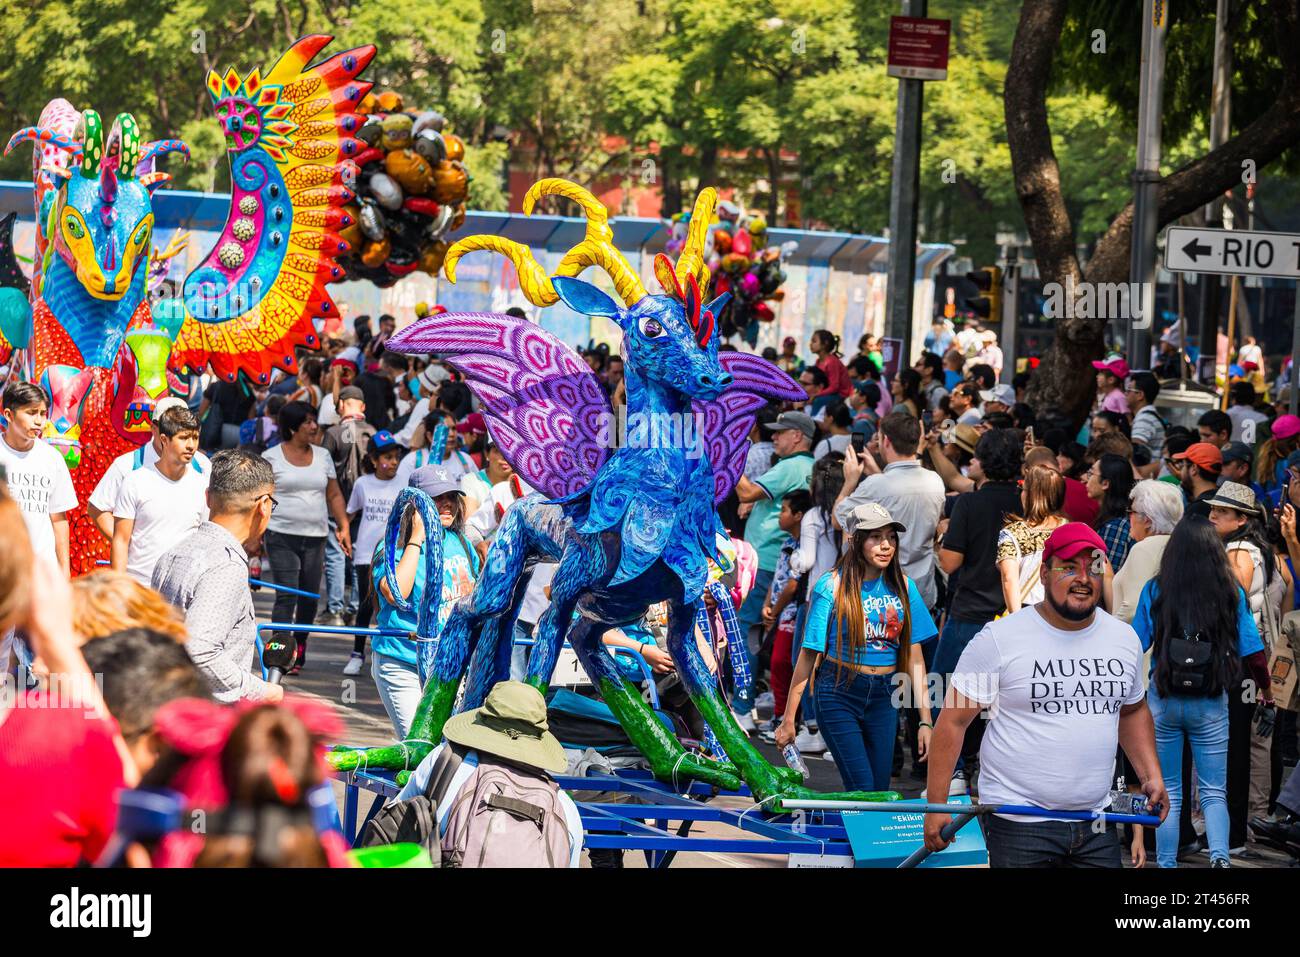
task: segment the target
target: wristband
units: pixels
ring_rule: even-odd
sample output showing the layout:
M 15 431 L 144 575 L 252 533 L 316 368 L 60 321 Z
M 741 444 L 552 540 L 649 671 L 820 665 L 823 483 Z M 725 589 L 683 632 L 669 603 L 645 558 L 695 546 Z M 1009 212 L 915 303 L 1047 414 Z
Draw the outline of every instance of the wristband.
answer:
M 934 725 L 930 722 L 923 721 L 918 723 L 918 729 L 922 727 L 928 727 L 933 730 Z
M 415 547 L 421 550 L 423 549 L 424 543 L 422 542 L 408 542 L 405 547 Z

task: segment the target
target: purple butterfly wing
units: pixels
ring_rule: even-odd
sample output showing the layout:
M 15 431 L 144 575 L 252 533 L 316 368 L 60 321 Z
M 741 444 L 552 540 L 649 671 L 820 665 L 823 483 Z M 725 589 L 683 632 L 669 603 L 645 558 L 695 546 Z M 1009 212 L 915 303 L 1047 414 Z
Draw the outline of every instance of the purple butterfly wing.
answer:
M 490 433 L 515 471 L 528 483 L 553 499 L 579 492 L 589 485 L 608 456 L 609 402 L 601 385 L 581 358 L 548 332 L 528 320 L 498 313 L 444 313 L 418 320 L 394 335 L 385 347 L 403 354 L 438 353 L 460 372 L 479 401 Z
M 702 440 L 714 471 L 714 502 L 719 504 L 725 499 L 742 474 L 749 446 L 748 436 L 752 428 L 756 411 L 771 400 L 806 401 L 806 392 L 788 375 L 773 364 L 758 356 L 736 352 L 719 353 L 719 360 L 725 370 L 733 376 L 734 382 L 719 399 L 712 401 L 694 401 L 693 406 L 695 413 L 704 416 L 701 428 Z

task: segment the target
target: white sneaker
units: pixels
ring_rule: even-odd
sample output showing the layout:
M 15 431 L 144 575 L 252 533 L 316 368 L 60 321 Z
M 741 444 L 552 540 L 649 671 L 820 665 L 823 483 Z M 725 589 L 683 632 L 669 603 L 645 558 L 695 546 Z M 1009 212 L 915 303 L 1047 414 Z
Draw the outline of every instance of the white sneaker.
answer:
M 757 727 L 756 723 L 749 712 L 742 713 L 733 710 L 733 716 L 738 726 L 749 735 L 756 731 Z
M 757 696 L 755 703 L 755 708 L 759 710 L 765 710 L 769 711 L 774 708 L 774 694 L 770 691 L 765 691 Z
M 360 674 L 362 670 L 364 659 L 363 655 L 353 652 L 343 669 L 343 675 L 355 676 Z
M 795 741 L 796 746 L 801 753 L 812 754 L 818 754 L 829 751 L 819 731 L 810 730 L 806 725 L 797 735 Z
M 949 796 L 965 795 L 969 793 L 968 783 L 966 774 L 963 769 L 955 770 L 951 779 L 949 791 Z

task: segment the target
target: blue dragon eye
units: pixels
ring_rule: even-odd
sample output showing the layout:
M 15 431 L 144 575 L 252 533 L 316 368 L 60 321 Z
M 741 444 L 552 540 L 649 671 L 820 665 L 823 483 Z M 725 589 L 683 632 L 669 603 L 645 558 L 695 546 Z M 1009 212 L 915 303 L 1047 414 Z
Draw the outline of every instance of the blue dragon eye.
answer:
M 647 316 L 640 319 L 638 326 L 642 335 L 650 339 L 655 339 L 664 336 L 666 332 L 660 323 L 652 317 Z

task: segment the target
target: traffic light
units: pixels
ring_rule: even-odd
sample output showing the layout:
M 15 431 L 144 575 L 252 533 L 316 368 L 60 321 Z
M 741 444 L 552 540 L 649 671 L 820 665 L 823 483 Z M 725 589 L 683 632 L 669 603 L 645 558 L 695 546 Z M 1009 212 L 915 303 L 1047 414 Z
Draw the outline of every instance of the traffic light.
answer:
M 966 279 L 974 284 L 980 292 L 979 296 L 966 299 L 966 310 L 984 319 L 994 323 L 1001 322 L 1002 270 L 996 266 L 989 266 L 966 274 Z

